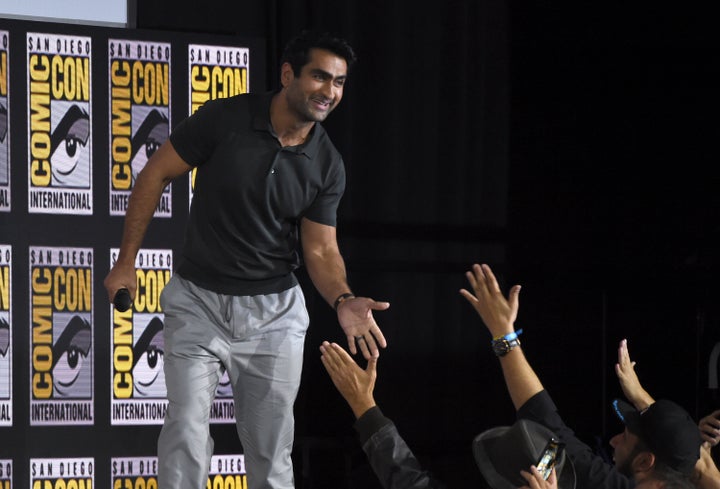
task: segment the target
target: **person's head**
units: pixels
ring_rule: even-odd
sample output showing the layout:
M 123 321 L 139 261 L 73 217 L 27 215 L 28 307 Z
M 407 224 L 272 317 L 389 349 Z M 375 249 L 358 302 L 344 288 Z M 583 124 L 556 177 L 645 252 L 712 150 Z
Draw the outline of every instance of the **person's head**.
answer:
M 355 62 L 355 53 L 346 41 L 326 34 L 317 34 L 306 31 L 289 42 L 281 58 L 280 77 L 289 110 L 302 122 L 322 122 L 341 101 L 350 66 Z
M 625 426 L 624 431 L 611 439 L 610 443 L 614 451 L 613 457 L 618 471 L 639 482 L 645 479 L 662 480 L 665 486 L 671 483 L 681 487 L 689 480 L 700 454 L 701 437 L 697 425 L 683 408 L 669 400 L 658 400 L 641 413 L 624 401 L 616 400 L 612 404 L 616 413 Z
M 527 481 L 520 474 L 521 470 L 529 472 L 532 464 L 537 466 L 540 458 L 551 439 L 557 439 L 556 435 L 543 425 L 527 419 L 520 419 L 511 426 L 502 426 L 489 429 L 477 435 L 473 442 L 473 452 L 475 460 L 488 486 L 494 489 L 513 489 L 527 485 Z M 574 489 L 576 479 L 573 465 L 563 450 L 559 450 L 555 467 L 558 483 L 558 489 Z
M 334 36 L 325 32 L 320 33 L 306 30 L 288 42 L 282 54 L 280 61 L 281 65 L 288 63 L 292 69 L 296 77 L 300 76 L 303 67 L 310 62 L 312 50 L 319 49 L 327 51 L 344 60 L 348 73 L 357 59 L 353 49 L 346 40 Z

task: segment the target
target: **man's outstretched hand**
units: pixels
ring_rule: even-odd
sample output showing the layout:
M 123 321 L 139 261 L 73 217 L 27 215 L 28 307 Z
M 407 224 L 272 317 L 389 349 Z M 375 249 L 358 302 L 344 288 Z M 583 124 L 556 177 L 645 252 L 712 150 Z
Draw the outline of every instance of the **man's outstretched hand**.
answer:
M 383 334 L 373 317 L 373 311 L 381 311 L 390 308 L 389 302 L 380 302 L 366 297 L 354 297 L 340 303 L 337 310 L 338 320 L 347 338 L 350 353 L 355 355 L 359 348 L 366 360 L 379 357 L 379 347 L 385 348 L 387 344 Z

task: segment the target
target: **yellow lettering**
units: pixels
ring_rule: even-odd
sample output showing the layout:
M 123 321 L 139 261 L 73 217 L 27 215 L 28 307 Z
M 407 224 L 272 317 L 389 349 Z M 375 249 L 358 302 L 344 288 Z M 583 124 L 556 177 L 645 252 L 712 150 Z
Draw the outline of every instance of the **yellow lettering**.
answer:
M 67 57 L 56 55 L 51 59 L 52 83 L 52 92 L 54 99 L 60 100 L 63 99 L 68 100 L 89 101 L 89 59 L 86 57 L 81 58 Z
M 135 300 L 135 310 L 139 312 L 156 312 L 161 311 L 159 297 L 165 285 L 170 278 L 170 270 L 143 270 L 139 269 L 137 272 L 138 285 Z
M 169 105 L 169 65 L 161 63 L 144 63 L 141 61 L 134 61 L 132 68 L 132 75 L 133 81 L 132 98 L 134 103 L 140 105 Z
M 7 52 L 3 50 L 0 54 L 0 96 L 7 96 Z
M 33 345 L 32 352 L 32 362 L 34 371 L 32 384 L 33 394 L 36 398 L 49 398 L 52 392 L 52 376 L 51 372 L 52 362 L 52 313 L 51 304 L 52 274 L 49 268 L 33 268 L 31 282 L 33 291 L 32 302 L 33 329 L 32 338 Z
M 113 383 L 114 394 L 116 398 L 130 398 L 132 394 L 133 386 L 132 374 L 133 356 L 132 344 L 133 340 L 132 330 L 133 332 L 132 310 L 121 312 L 114 310 L 113 317 L 114 326 L 113 331 L 114 350 L 113 353 L 113 363 L 115 372 Z
M 51 150 L 50 135 L 50 85 L 48 81 L 50 77 L 50 62 L 47 56 L 32 55 L 29 60 L 30 84 L 30 152 L 32 157 L 31 162 L 31 181 L 34 186 L 49 186 L 51 181 L 51 175 L 49 158 Z
M 0 310 L 8 311 L 10 308 L 10 301 L 9 296 L 10 292 L 9 267 L 5 266 L 0 268 Z
M 53 287 L 55 310 L 80 311 L 91 311 L 91 271 L 88 269 L 64 269 L 59 267 L 55 269 Z
M 113 189 L 120 190 L 128 190 L 131 185 L 131 168 L 129 163 L 132 152 L 131 137 L 131 105 L 130 98 L 131 94 L 129 86 L 131 82 L 130 65 L 128 61 L 113 61 L 111 65 L 111 80 L 112 84 L 111 97 L 111 115 L 112 119 L 111 132 L 112 138 L 111 149 L 112 159 L 111 178 Z

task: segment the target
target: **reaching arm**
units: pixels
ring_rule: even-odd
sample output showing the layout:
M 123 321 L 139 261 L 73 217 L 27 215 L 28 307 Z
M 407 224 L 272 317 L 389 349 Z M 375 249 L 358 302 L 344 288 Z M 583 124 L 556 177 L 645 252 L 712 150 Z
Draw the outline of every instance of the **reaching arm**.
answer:
M 164 189 L 173 179 L 189 171 L 191 167 L 184 162 L 176 152 L 168 139 L 153 155 L 139 174 L 133 187 L 126 213 L 120 250 L 117 261 L 104 280 L 110 302 L 120 288 L 127 288 L 134 299 L 136 288 L 135 258 L 140 248 L 148 226 Z
M 519 295 L 521 287 L 517 285 L 511 288 L 507 299 L 503 296 L 496 279 L 489 266 L 474 264 L 471 271 L 465 273 L 473 292 L 463 289 L 459 292 L 467 299 L 481 317 L 493 338 L 501 337 L 514 331 L 514 323 L 517 316 L 519 305 Z M 528 399 L 545 389 L 525 357 L 520 345 L 499 358 L 507 388 L 516 410 L 526 403 Z
M 352 410 L 357 420 L 355 426 L 363 449 L 373 470 L 385 489 L 445 489 L 445 486 L 424 469 L 397 430 L 393 422 L 384 416 L 375 402 L 373 392 L 377 374 L 377 357 L 368 358 L 367 367 L 363 370 L 343 348 L 335 343 L 323 342 L 320 348 L 322 362 L 335 386 Z M 531 486 L 536 487 L 546 488 L 542 486 Z
M 356 341 L 366 359 L 379 356 L 378 346 L 386 348 L 386 341 L 373 316 L 372 310 L 386 310 L 390 303 L 376 301 L 369 298 L 353 296 L 347 281 L 345 265 L 337 244 L 335 227 L 321 224 L 303 217 L 301 224 L 301 233 L 304 261 L 310 277 L 315 287 L 325 300 L 334 307 L 337 299 L 343 294 L 351 295 L 337 305 L 338 320 L 347 338 L 351 354 L 357 354 Z
M 623 392 L 626 397 L 638 411 L 642 412 L 655 402 L 648 392 L 643 388 L 634 369 L 636 362 L 631 361 L 627 344 L 627 339 L 622 339 L 618 349 L 618 361 L 615 366 L 615 370 Z
M 556 407 L 523 353 L 522 346 L 517 346 L 499 359 L 508 391 L 519 417 L 523 417 L 541 423 L 553 431 L 566 445 L 566 452 L 573 463 L 578 482 L 577 487 L 613 487 L 619 489 L 629 489 L 633 484 L 598 456 L 567 427 L 557 411 Z M 477 311 L 494 339 L 514 331 L 514 324 L 518 313 L 520 285 L 511 288 L 507 298 L 503 297 L 496 279 L 488 265 L 476 265 L 466 275 L 471 287 L 471 292 L 463 288 L 460 292 Z M 536 480 L 528 480 L 528 487 L 545 487 Z
M 695 466 L 695 486 L 699 489 L 720 489 L 720 473 L 711 455 L 711 447 L 709 443 L 702 443 L 700 451 L 700 457 Z

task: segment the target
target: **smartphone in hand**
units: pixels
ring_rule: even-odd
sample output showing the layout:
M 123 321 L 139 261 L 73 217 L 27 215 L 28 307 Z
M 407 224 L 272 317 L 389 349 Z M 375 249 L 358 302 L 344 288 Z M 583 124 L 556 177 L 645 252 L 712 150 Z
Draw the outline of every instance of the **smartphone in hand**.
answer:
M 565 444 L 553 438 L 551 438 L 544 449 L 536 464 L 537 469 L 541 474 L 544 480 L 547 480 L 560 457 L 565 447 Z

